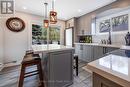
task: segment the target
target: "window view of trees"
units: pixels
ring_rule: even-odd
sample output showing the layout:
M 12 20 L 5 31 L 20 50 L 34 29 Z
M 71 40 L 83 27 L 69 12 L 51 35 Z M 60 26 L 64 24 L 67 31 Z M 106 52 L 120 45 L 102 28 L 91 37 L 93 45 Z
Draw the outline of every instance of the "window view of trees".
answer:
M 32 25 L 32 44 L 47 44 L 47 29 L 46 29 L 39 25 L 33 24 Z M 49 43 L 52 44 L 59 44 L 60 42 L 60 27 L 50 27 L 49 30 Z

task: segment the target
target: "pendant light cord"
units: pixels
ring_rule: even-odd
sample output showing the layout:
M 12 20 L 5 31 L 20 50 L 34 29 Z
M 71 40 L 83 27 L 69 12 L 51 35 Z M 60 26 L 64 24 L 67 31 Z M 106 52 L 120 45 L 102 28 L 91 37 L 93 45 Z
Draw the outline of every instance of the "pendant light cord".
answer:
M 54 0 L 52 0 L 52 9 L 54 12 Z
M 47 7 L 48 3 L 44 3 L 45 5 L 45 19 L 47 19 Z

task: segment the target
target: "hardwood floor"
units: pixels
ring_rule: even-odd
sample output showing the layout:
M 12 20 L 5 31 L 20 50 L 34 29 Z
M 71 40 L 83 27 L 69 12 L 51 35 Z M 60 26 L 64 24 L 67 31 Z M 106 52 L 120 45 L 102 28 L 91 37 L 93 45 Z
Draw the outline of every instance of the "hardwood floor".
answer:
M 0 87 L 17 87 L 18 85 L 19 76 L 20 72 L 20 66 L 12 66 L 14 67 L 5 68 L 1 71 L 0 72 Z M 74 71 L 74 84 L 68 87 L 92 87 L 92 80 L 91 75 L 90 73 L 83 70 L 82 68 L 85 64 L 86 66 L 86 63 L 81 61 L 79 63 L 79 76 L 76 76 Z M 31 76 L 33 77 L 25 78 L 24 85 L 24 87 L 38 87 L 39 80 L 37 79 L 39 79 L 38 76 Z M 33 67 L 31 67 L 27 68 L 27 72 L 28 71 L 36 69 L 34 65 Z
M 20 70 L 20 66 L 14 66 L 16 67 L 11 67 L 3 69 L 0 73 L 0 87 L 17 87 L 18 85 Z M 33 87 L 37 87 L 39 82 L 38 83 L 39 79 L 38 81 L 38 76 L 31 76 L 33 77 L 25 78 L 24 85 L 24 87 L 31 87 L 29 86 Z M 26 69 L 30 71 L 30 69 L 35 69 L 35 67 L 31 67 Z

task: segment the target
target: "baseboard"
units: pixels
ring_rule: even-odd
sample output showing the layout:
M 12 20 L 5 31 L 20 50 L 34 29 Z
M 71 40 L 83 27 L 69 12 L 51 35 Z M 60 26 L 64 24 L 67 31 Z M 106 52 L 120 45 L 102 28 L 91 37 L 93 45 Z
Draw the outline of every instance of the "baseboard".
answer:
M 21 63 L 21 61 L 19 61 L 15 63 L 10 63 L 4 64 L 4 67 L 8 67 L 20 65 Z

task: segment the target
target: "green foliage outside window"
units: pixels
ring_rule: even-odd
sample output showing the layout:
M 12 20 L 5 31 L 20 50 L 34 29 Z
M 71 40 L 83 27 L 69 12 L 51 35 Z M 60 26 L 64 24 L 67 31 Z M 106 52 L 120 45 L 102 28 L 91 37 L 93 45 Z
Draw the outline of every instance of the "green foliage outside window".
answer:
M 46 29 L 39 25 L 33 24 L 32 25 L 32 43 L 36 43 L 42 41 L 46 41 L 47 39 L 47 29 Z M 53 42 L 61 41 L 60 40 L 60 28 L 58 27 L 50 27 L 49 30 L 49 40 Z

